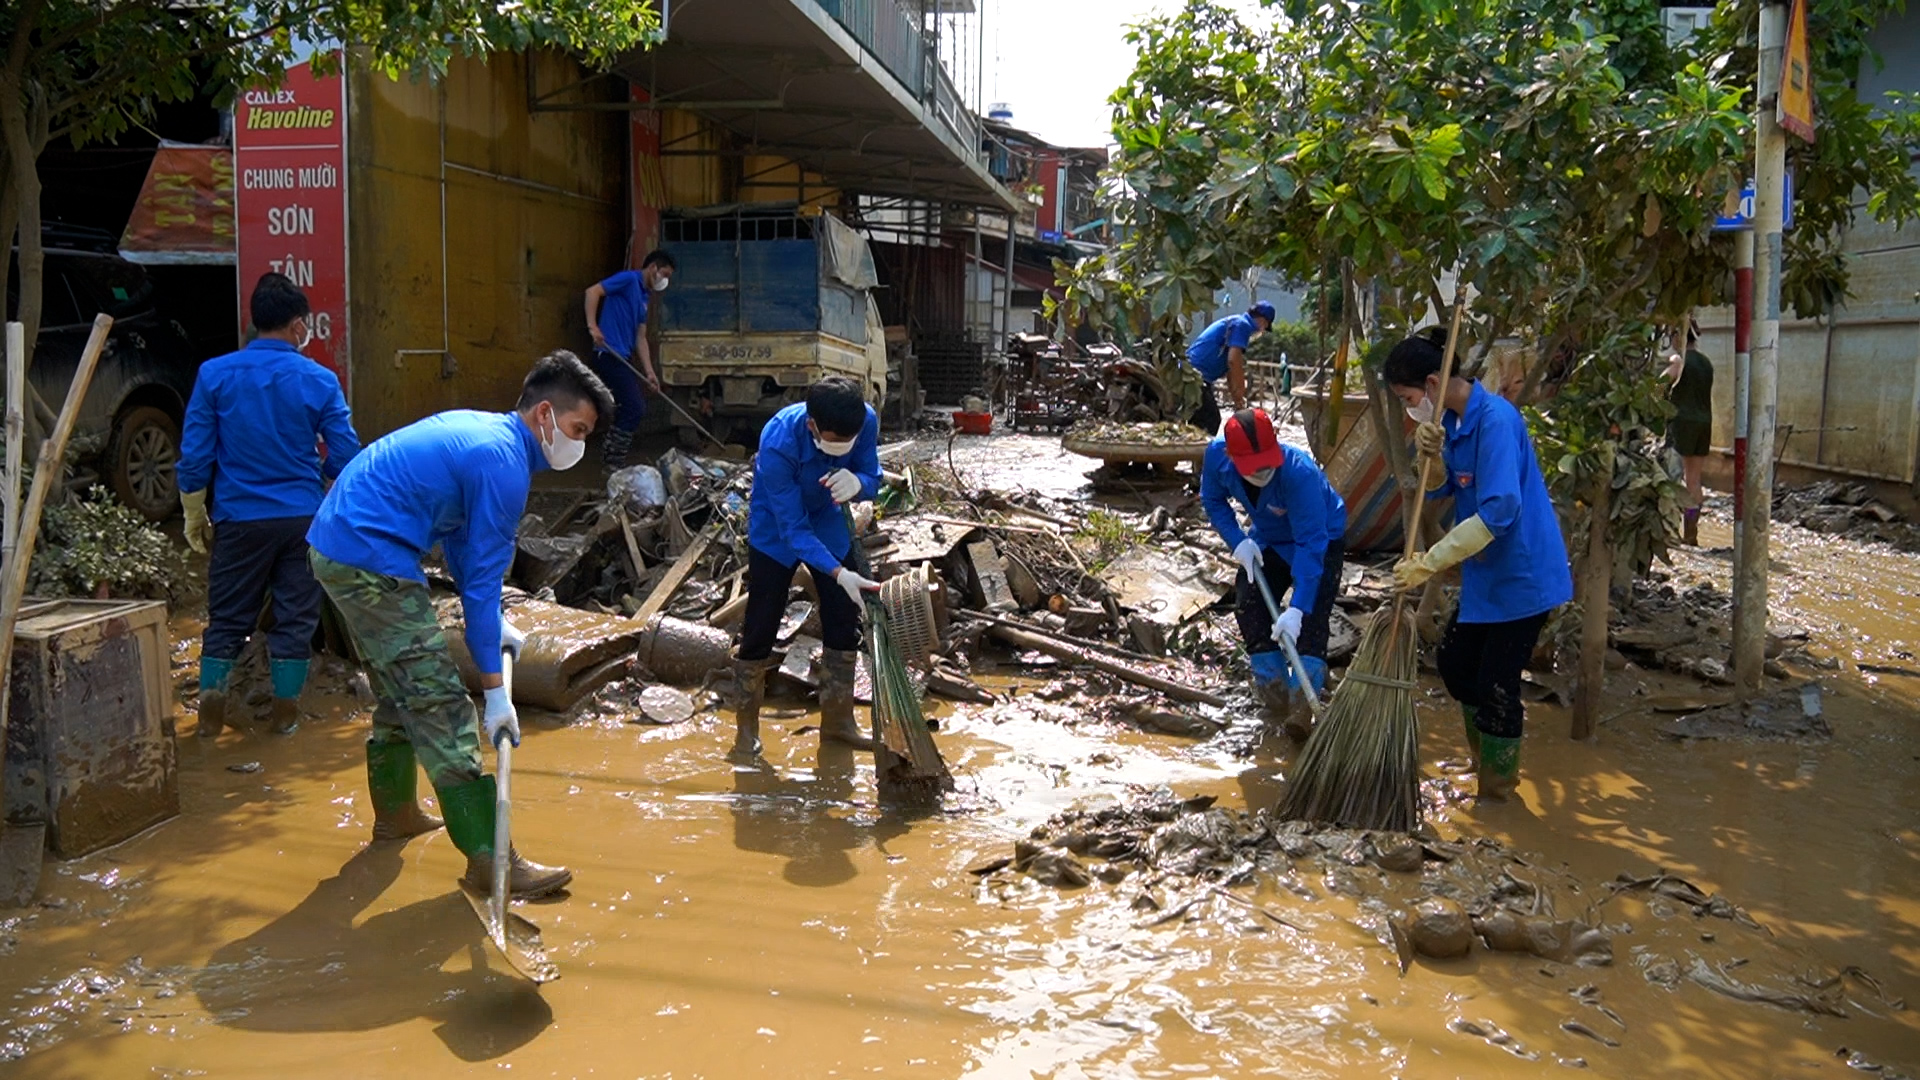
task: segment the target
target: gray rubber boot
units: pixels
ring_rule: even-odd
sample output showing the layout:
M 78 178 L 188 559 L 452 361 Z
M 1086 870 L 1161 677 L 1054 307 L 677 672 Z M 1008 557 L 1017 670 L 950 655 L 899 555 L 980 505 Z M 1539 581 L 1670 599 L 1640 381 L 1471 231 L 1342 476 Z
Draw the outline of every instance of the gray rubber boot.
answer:
M 758 660 L 740 660 L 736 654 L 734 661 L 733 682 L 726 693 L 735 712 L 736 738 L 725 759 L 736 764 L 751 764 L 761 758 L 762 744 L 759 735 L 759 714 L 763 703 L 766 679 L 774 663 L 771 657 Z
M 854 688 L 857 653 L 849 650 L 823 649 L 821 656 L 819 698 L 821 713 L 821 740 L 823 744 L 830 740 L 850 746 L 857 750 L 873 750 L 873 740 L 861 731 L 854 718 Z

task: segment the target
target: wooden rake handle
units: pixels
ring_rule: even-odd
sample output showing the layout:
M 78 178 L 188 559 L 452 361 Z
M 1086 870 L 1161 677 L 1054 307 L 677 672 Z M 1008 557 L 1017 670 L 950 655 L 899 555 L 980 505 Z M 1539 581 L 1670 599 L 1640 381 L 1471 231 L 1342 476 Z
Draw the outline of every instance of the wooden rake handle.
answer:
M 1450 328 L 1440 371 L 1440 401 L 1435 403 L 1434 423 L 1442 422 L 1445 409 L 1444 400 L 1448 391 L 1465 303 L 1465 285 L 1457 283 Z M 1412 558 L 1420 549 L 1419 515 L 1416 502 L 1416 511 L 1408 524 L 1404 558 Z M 1413 496 L 1416 500 L 1423 499 L 1427 490 L 1430 471 L 1435 459 L 1422 457 L 1418 489 Z

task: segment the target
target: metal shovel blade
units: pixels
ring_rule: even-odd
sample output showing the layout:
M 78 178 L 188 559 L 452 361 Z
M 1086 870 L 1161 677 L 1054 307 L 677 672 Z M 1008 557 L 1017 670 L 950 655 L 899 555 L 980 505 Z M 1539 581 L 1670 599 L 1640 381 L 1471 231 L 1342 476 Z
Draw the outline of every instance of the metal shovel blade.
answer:
M 495 924 L 491 898 L 463 880 L 460 886 L 470 905 L 487 930 L 488 936 L 513 968 L 533 983 L 544 984 L 559 979 L 559 969 L 547 958 L 539 927 L 509 909 L 502 924 Z
M 38 887 L 45 851 L 45 824 L 18 825 L 14 824 L 0 824 L 0 907 L 23 907 L 31 903 Z

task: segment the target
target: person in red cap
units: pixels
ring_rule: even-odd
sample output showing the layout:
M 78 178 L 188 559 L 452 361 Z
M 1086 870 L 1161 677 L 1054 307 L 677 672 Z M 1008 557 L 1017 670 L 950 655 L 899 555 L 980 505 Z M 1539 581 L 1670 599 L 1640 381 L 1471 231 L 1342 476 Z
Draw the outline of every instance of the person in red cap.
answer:
M 1318 696 L 1325 688 L 1329 622 L 1343 567 L 1346 509 L 1343 500 L 1306 449 L 1278 442 L 1271 419 L 1259 408 L 1237 410 L 1207 447 L 1202 467 L 1201 497 L 1207 516 L 1241 567 L 1236 579 L 1236 614 L 1258 691 L 1269 705 L 1283 711 L 1287 732 L 1298 739 L 1306 736 L 1310 711 L 1292 707 L 1301 689 L 1279 646 L 1283 638 L 1296 644 L 1311 683 L 1303 691 Z M 1276 623 L 1250 574 L 1264 574 L 1276 599 L 1292 595 Z M 1250 524 L 1243 529 L 1238 511 L 1244 511 Z

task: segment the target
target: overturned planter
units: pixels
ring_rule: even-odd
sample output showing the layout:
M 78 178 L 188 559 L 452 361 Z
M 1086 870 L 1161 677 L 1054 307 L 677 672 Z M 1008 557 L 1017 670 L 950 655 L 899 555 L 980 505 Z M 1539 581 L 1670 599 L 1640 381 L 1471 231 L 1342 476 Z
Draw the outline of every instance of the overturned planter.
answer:
M 643 628 L 629 620 L 527 598 L 509 607 L 508 615 L 527 636 L 527 642 L 514 671 L 514 698 L 517 703 L 558 712 L 569 711 L 591 694 L 621 676 L 643 640 Z M 478 672 L 466 645 L 461 608 L 456 598 L 438 603 L 439 621 L 448 638 L 449 649 L 470 691 L 479 692 Z

